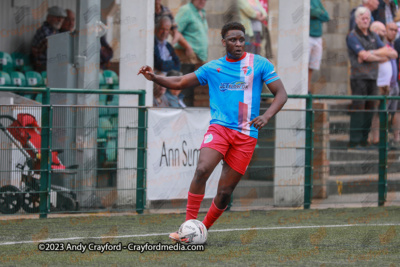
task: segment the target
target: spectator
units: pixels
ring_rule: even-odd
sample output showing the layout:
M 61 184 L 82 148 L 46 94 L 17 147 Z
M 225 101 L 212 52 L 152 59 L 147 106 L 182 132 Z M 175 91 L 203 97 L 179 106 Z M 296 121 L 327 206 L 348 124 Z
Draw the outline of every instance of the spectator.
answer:
M 377 9 L 371 13 L 375 21 L 379 21 L 386 25 L 388 23 L 393 22 L 396 15 L 397 8 L 395 3 L 391 0 L 379 0 L 379 4 Z
M 398 31 L 396 37 L 397 40 L 400 36 L 400 11 L 399 8 L 396 12 L 396 16 L 394 17 L 394 21 L 396 24 L 398 28 Z
M 350 32 L 347 38 L 347 42 L 349 57 L 351 65 L 351 71 L 350 82 L 352 95 L 378 95 L 377 89 L 378 61 L 384 61 L 389 49 L 384 47 L 384 45 L 378 36 L 369 30 L 371 18 L 371 14 L 369 9 L 365 7 L 358 7 L 354 14 L 356 24 L 355 29 Z M 353 101 L 352 109 L 356 111 L 351 113 L 350 126 L 350 137 L 349 148 L 361 148 L 368 145 L 368 136 L 370 129 L 372 117 L 372 112 L 360 112 L 360 110 L 371 110 L 376 109 L 376 105 L 374 101 Z
M 162 86 L 155 83 L 153 85 L 153 106 L 156 107 L 169 107 L 169 103 L 167 98 L 165 94 L 166 92 L 166 88 Z M 161 72 L 157 71 L 156 73 L 159 75 L 165 76 L 165 74 Z
M 100 52 L 100 68 L 103 70 L 108 69 L 108 64 L 113 57 L 113 52 L 112 47 L 108 44 L 104 34 L 100 39 L 100 47 L 101 45 Z
M 365 7 L 369 9 L 371 13 L 377 9 L 379 5 L 379 1 L 377 0 L 362 0 L 362 5 L 361 5 L 356 8 L 352 9 L 350 16 L 349 31 L 353 30 L 355 26 L 355 10 L 359 7 Z M 371 23 L 374 21 L 373 17 L 371 17 Z
M 168 89 L 166 93 L 166 97 L 167 97 L 169 103 L 169 107 L 180 108 L 185 108 L 186 106 L 183 101 L 184 96 L 181 92 L 183 91 L 181 90 L 174 90 Z M 167 77 L 172 76 L 182 76 L 183 74 L 181 72 L 173 70 L 172 70 L 167 73 Z
M 270 34 L 268 26 L 268 20 L 265 20 L 262 22 L 264 26 L 263 29 L 263 37 L 265 40 L 265 57 L 271 60 L 273 59 L 272 48 L 272 46 Z M 267 14 L 268 14 L 268 0 L 259 0 L 262 7 L 263 7 Z
M 189 46 L 187 47 L 182 47 L 179 43 L 176 47 L 176 52 L 179 57 L 182 64 L 181 70 L 183 74 L 191 73 L 204 64 L 208 57 L 208 24 L 206 18 L 206 13 L 204 9 L 207 0 L 192 0 L 187 4 L 182 6 L 179 10 L 176 16 L 176 20 L 179 32 L 183 35 Z M 193 106 L 194 94 L 194 88 L 187 88 L 185 96 L 185 102 L 187 106 Z
M 384 62 L 379 63 L 378 76 L 377 81 L 377 85 L 379 89 L 379 94 L 388 96 L 391 90 L 396 94 L 398 94 L 398 87 L 396 86 L 397 82 L 396 76 L 393 72 L 396 64 L 394 61 L 394 67 L 392 64 L 392 58 L 395 62 L 397 57 L 397 52 L 388 44 L 385 45 L 391 49 L 391 51 L 387 58 Z M 370 144 L 377 146 L 379 142 L 379 118 L 378 114 L 375 114 L 372 120 L 371 129 Z M 382 41 L 385 41 L 387 36 L 386 26 L 381 21 L 375 21 L 370 25 L 370 30 L 378 35 Z M 394 30 L 394 36 L 391 29 L 390 37 L 392 40 L 395 36 L 397 31 L 397 27 L 394 23 L 390 23 L 396 26 Z M 394 105 L 394 101 L 391 101 L 390 105 Z M 391 87 L 393 84 L 393 90 Z M 392 82 L 392 77 L 394 79 Z M 392 109 L 394 107 L 389 107 Z
M 310 19 L 309 42 L 309 63 L 308 87 L 309 93 L 314 93 L 311 87 L 311 82 L 312 74 L 313 70 L 319 70 L 322 57 L 322 52 L 323 48 L 322 43 L 322 23 L 330 20 L 329 15 L 322 4 L 320 0 L 311 0 L 310 7 Z
M 400 149 L 400 116 L 399 109 L 398 100 L 388 100 L 388 109 L 391 113 L 392 117 L 391 123 L 392 121 L 393 139 L 389 142 L 391 149 Z M 393 74 L 390 87 L 390 92 L 389 96 L 399 96 L 400 90 L 398 83 L 398 70 L 399 72 L 398 66 L 399 52 L 395 49 L 398 55 L 397 59 L 391 59 L 392 66 L 393 70 Z M 398 30 L 398 25 L 394 22 L 390 22 L 392 23 L 387 23 L 387 40 L 389 45 L 394 49 L 394 43 L 397 36 Z
M 262 24 L 267 18 L 267 14 L 265 10 L 259 1 L 260 0 L 238 0 L 239 12 L 240 22 L 244 25 L 246 32 L 245 37 L 246 41 L 245 46 L 245 51 L 256 54 L 260 54 L 261 50 L 261 44 Z
M 165 73 L 173 69 L 179 71 L 181 66 L 180 61 L 173 48 L 167 41 L 168 36 L 171 29 L 172 24 L 170 18 L 167 16 L 162 16 L 158 21 L 155 27 L 155 32 L 154 55 L 154 68 Z
M 107 69 L 107 65 L 112 58 L 113 56 L 113 51 L 112 49 L 107 42 L 104 35 L 100 39 L 100 68 L 104 70 L 105 69 Z M 68 9 L 66 11 L 67 15 L 61 27 L 60 32 L 67 32 L 65 31 L 73 32 L 75 29 L 75 14 L 72 10 Z
M 395 69 L 394 74 L 397 82 L 396 84 L 397 88 L 397 92 L 391 88 L 390 96 L 397 96 L 400 94 L 399 85 L 399 70 L 400 48 L 400 39 L 393 38 L 394 30 L 397 29 L 398 34 L 398 25 L 395 23 L 389 23 L 387 26 L 387 35 L 388 43 L 395 49 L 398 54 L 397 60 L 391 60 L 393 65 Z M 388 108 L 392 113 L 392 121 L 393 139 L 389 143 L 391 148 L 399 150 L 400 148 L 400 106 L 396 100 L 388 101 Z M 393 62 L 394 61 L 394 65 Z
M 158 20 L 163 16 L 168 16 L 171 20 L 172 25 L 171 27 L 171 31 L 170 31 L 172 38 L 171 45 L 175 45 L 177 42 L 181 43 L 183 47 L 187 47 L 187 45 L 188 45 L 186 41 L 183 37 L 178 30 L 178 28 L 173 16 L 169 8 L 165 6 L 161 5 L 161 0 L 155 0 L 155 24 L 157 24 Z
M 62 25 L 64 20 L 67 15 L 66 11 L 60 7 L 56 6 L 51 6 L 53 7 L 48 8 L 48 12 L 46 20 L 40 28 L 36 32 L 33 38 L 31 46 L 31 59 L 34 70 L 38 72 L 46 71 L 47 65 L 47 48 L 48 46 L 47 41 L 47 37 L 58 33 Z
M 72 10 L 68 9 L 66 9 L 66 13 L 67 15 L 60 29 L 60 33 L 61 32 L 71 31 L 70 32 L 74 31 L 75 27 L 75 23 L 76 19 L 75 14 Z

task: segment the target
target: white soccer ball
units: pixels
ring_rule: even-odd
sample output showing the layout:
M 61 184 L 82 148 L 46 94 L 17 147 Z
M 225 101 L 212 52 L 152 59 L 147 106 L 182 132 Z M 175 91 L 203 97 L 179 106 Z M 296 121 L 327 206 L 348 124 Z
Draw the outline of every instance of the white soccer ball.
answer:
M 192 219 L 183 223 L 180 227 L 178 231 L 179 236 L 181 240 L 181 243 L 190 244 L 203 244 L 206 242 L 207 238 L 207 230 L 204 224 L 200 221 L 193 219 Z

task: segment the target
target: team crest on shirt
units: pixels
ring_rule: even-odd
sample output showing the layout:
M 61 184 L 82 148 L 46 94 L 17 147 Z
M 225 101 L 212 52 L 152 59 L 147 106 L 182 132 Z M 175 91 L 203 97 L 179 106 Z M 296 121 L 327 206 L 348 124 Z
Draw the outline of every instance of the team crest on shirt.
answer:
M 235 82 L 227 83 L 225 82 L 221 83 L 219 89 L 223 92 L 227 90 L 236 91 L 243 91 L 247 89 L 249 85 L 246 83 L 242 81 L 233 81 Z
M 245 76 L 249 76 L 252 72 L 252 68 L 249 66 L 245 66 L 243 67 L 242 68 L 243 73 L 244 71 Z
M 213 139 L 213 135 L 211 134 L 209 134 L 205 136 L 204 141 L 205 144 L 211 142 Z

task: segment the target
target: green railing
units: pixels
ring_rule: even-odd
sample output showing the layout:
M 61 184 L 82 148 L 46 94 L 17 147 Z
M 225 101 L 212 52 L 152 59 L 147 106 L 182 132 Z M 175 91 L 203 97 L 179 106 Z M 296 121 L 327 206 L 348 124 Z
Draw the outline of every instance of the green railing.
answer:
M 137 162 L 137 174 L 136 197 L 136 212 L 143 213 L 145 202 L 145 190 L 144 185 L 146 164 L 145 160 L 146 150 L 146 121 L 145 96 L 145 90 L 117 90 L 95 89 L 73 89 L 51 88 L 5 87 L 0 87 L 0 91 L 20 93 L 42 94 L 41 117 L 41 144 L 40 167 L 41 174 L 40 177 L 40 191 L 34 192 L 40 194 L 40 210 L 39 214 L 40 218 L 46 218 L 50 210 L 50 199 L 49 195 L 51 183 L 51 168 L 52 136 L 53 107 L 50 103 L 50 93 L 57 93 L 90 94 L 121 95 L 138 95 L 139 99 L 138 118 L 138 136 L 137 149 L 138 153 Z
M 387 100 L 400 100 L 399 96 L 394 97 L 384 96 L 342 96 L 320 95 L 288 95 L 289 99 L 306 99 L 306 123 L 305 158 L 304 203 L 304 208 L 309 209 L 312 202 L 313 174 L 313 167 L 314 135 L 315 130 L 314 127 L 314 119 L 315 111 L 312 106 L 314 99 L 323 100 L 377 100 L 381 101 L 379 107 L 379 120 L 380 124 L 379 139 L 379 170 L 378 193 L 378 205 L 383 206 L 386 200 L 387 192 L 387 171 L 388 149 L 388 126 L 389 128 L 387 105 Z M 273 98 L 274 96 L 270 94 L 262 94 L 262 98 Z
M 52 139 L 53 133 L 53 115 L 55 106 L 50 104 L 50 93 L 96 94 L 117 95 L 138 95 L 139 99 L 138 117 L 137 152 L 137 166 L 136 171 L 137 175 L 136 186 L 136 210 L 139 214 L 144 212 L 146 200 L 146 152 L 147 144 L 146 131 L 147 127 L 146 123 L 145 90 L 134 91 L 126 90 L 97 90 L 91 89 L 87 90 L 77 89 L 28 88 L 0 87 L 0 91 L 20 93 L 25 92 L 42 94 L 42 105 L 38 106 L 41 110 L 41 138 L 40 189 L 34 192 L 40 194 L 40 209 L 39 214 L 40 218 L 46 218 L 49 212 L 50 206 L 50 200 L 49 193 L 51 189 L 51 153 L 53 149 Z M 389 126 L 388 119 L 387 100 L 400 100 L 400 97 L 372 96 L 337 96 L 315 95 L 289 95 L 289 99 L 304 99 L 306 108 L 299 111 L 306 113 L 305 120 L 305 128 L 300 130 L 305 130 L 305 145 L 301 149 L 305 149 L 304 168 L 304 208 L 309 209 L 312 203 L 313 189 L 314 183 L 313 179 L 315 172 L 313 165 L 315 144 L 314 139 L 316 135 L 315 130 L 315 113 L 320 111 L 313 109 L 313 104 L 314 100 L 381 100 L 379 108 L 380 114 L 379 118 L 380 122 L 379 157 L 378 204 L 380 206 L 384 205 L 386 201 L 388 185 L 387 179 L 388 171 L 388 130 Z M 262 94 L 262 98 L 273 98 L 273 95 L 267 94 Z M 273 149 L 273 147 L 266 147 L 263 149 Z M 272 130 L 279 130 L 275 128 L 266 128 Z M 291 166 L 279 166 L 279 168 L 289 167 Z M 321 112 L 328 112 L 328 110 L 324 110 Z M 260 166 L 256 166 L 253 168 L 260 168 Z M 281 130 L 291 130 L 289 129 L 278 129 Z M 269 166 L 266 168 L 275 168 Z

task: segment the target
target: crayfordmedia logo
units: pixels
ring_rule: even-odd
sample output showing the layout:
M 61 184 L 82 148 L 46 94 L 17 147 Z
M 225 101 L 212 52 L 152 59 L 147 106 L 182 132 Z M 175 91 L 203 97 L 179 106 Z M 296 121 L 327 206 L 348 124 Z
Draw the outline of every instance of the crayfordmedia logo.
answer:
M 227 83 L 221 83 L 219 89 L 223 92 L 227 90 L 229 90 L 236 91 L 234 90 L 242 91 L 248 88 L 248 84 L 244 82 L 240 81 L 233 81 L 235 82 Z

